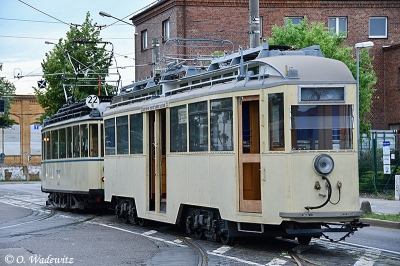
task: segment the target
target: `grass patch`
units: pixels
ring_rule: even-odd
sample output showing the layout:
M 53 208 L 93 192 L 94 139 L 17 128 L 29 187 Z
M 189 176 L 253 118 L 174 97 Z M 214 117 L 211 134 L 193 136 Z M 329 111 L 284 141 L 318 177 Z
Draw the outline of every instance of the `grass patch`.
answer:
M 368 214 L 363 215 L 362 218 L 369 218 L 381 220 L 385 220 L 397 222 L 400 222 L 400 212 L 397 214 L 378 214 L 374 213 Z

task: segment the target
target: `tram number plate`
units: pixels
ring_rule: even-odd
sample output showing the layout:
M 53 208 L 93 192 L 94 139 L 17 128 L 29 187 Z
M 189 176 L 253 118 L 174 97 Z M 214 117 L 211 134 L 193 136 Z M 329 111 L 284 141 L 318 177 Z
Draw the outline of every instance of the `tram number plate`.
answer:
M 93 95 L 89 95 L 88 97 L 87 95 L 86 101 L 86 105 L 90 108 L 97 108 L 99 105 L 100 101 L 98 97 L 99 96 Z

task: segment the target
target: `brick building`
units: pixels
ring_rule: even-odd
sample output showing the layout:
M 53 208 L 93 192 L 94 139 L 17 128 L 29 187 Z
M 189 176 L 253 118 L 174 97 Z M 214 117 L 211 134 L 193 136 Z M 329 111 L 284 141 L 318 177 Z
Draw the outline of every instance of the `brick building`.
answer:
M 369 118 L 372 124 L 372 128 L 377 130 L 400 129 L 400 110 L 399 106 L 400 98 L 400 1 L 309 1 L 259 0 L 259 11 L 261 26 L 261 38 L 271 38 L 271 30 L 274 24 L 280 26 L 284 25 L 284 18 L 290 18 L 294 24 L 306 16 L 310 22 L 322 22 L 338 31 L 347 31 L 345 44 L 354 47 L 355 43 L 370 41 L 374 41 L 374 46 L 369 51 L 374 57 L 374 67 L 378 80 L 373 97 L 372 109 Z M 138 80 L 150 76 L 152 68 L 149 64 L 152 60 L 152 38 L 158 38 L 162 52 L 166 38 L 194 38 L 225 39 L 233 41 L 236 52 L 240 44 L 244 48 L 249 47 L 249 0 L 159 0 L 147 8 L 133 15 L 131 19 L 136 28 L 138 35 L 135 41 L 135 55 L 137 67 L 135 71 Z
M 9 128 L 1 128 L 0 131 L 1 150 L 0 152 L 5 154 L 4 164 L 0 168 L 0 180 L 9 177 L 18 179 L 26 177 L 27 166 L 28 167 L 30 176 L 36 176 L 40 170 L 41 154 L 41 127 L 37 119 L 45 112 L 38 103 L 34 95 L 15 95 L 13 103 L 10 112 L 10 118 L 14 120 L 15 122 L 13 126 Z M 27 156 L 31 156 L 31 160 L 27 163 Z

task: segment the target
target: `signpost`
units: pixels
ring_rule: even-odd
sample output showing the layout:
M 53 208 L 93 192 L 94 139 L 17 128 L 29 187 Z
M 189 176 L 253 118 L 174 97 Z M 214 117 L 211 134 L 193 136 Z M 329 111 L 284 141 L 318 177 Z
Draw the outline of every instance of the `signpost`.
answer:
M 383 144 L 383 170 L 384 174 L 389 174 L 391 173 L 390 160 L 390 142 L 388 141 L 384 141 Z

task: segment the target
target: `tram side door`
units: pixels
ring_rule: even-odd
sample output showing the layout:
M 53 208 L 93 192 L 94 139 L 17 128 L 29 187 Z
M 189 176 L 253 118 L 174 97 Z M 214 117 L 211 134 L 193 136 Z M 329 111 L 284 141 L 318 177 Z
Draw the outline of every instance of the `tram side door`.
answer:
M 239 207 L 239 211 L 244 212 L 261 212 L 261 196 L 260 161 L 260 125 L 259 96 L 248 96 L 239 99 L 238 103 L 239 133 L 239 143 L 238 147 L 239 151 L 239 188 L 240 192 Z
M 149 211 L 166 212 L 166 142 L 165 144 L 166 136 L 166 112 L 164 108 L 153 112 L 149 112 L 149 143 L 150 141 L 149 150 Z

